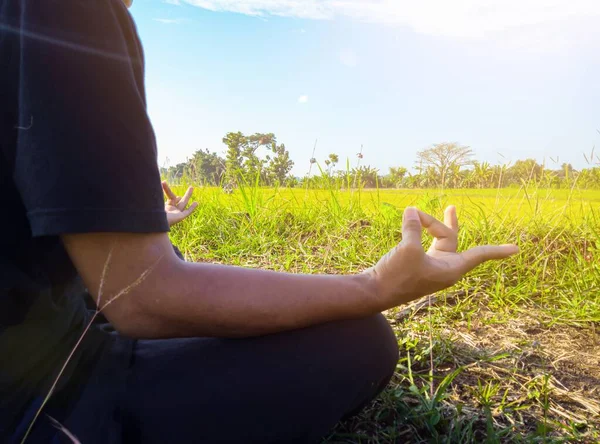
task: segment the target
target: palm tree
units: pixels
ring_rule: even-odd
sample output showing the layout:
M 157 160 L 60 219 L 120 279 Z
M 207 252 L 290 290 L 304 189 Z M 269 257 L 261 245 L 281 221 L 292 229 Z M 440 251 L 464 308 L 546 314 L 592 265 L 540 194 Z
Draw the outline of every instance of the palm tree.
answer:
M 463 175 L 461 171 L 461 165 L 451 165 L 448 170 L 447 177 L 447 182 L 454 188 L 459 188 L 464 181 L 465 177 Z
M 438 183 L 440 183 L 438 171 L 433 167 L 427 167 L 424 172 L 423 174 L 422 183 L 426 188 L 431 188 L 435 187 Z
M 390 167 L 389 169 L 389 173 L 390 179 L 394 187 L 398 188 L 402 186 L 405 177 L 407 173 L 407 169 L 405 167 L 399 166 L 401 167 Z
M 476 181 L 478 188 L 485 188 L 489 187 L 490 181 L 493 174 L 492 168 L 488 162 L 482 162 L 474 161 L 473 164 L 474 170 L 473 168 L 474 177 Z
M 357 179 L 361 185 L 367 188 L 373 188 L 377 186 L 378 176 L 378 169 L 367 166 L 363 166 L 358 168 L 357 168 L 352 171 L 355 177 L 355 183 Z
M 492 175 L 490 181 L 491 185 L 498 187 L 502 187 L 504 182 L 505 175 L 509 165 L 504 164 L 502 165 L 496 165 L 492 167 Z
M 408 173 L 408 176 L 406 180 L 406 184 L 408 188 L 419 188 L 420 186 L 420 181 L 421 175 L 417 173 L 417 174 Z

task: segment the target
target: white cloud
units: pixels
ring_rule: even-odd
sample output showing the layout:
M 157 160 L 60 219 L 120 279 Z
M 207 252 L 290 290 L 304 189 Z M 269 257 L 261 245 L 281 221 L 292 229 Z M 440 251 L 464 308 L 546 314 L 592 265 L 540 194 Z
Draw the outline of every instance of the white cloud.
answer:
M 165 24 L 181 24 L 183 21 L 183 19 L 175 19 L 159 18 L 155 18 L 152 20 Z
M 329 19 L 333 17 L 331 8 L 329 4 L 333 0 L 304 0 L 300 1 L 296 0 L 183 0 L 189 4 L 213 11 L 222 11 L 233 12 L 255 16 L 277 16 L 294 17 L 310 19 Z
M 302 95 L 297 99 L 298 103 L 303 104 L 307 103 L 309 100 L 308 96 L 306 95 Z
M 407 26 L 420 33 L 461 37 L 483 37 L 490 33 L 531 25 L 600 15 L 600 1 L 595 0 L 419 0 L 227 0 L 181 0 L 193 5 L 213 11 L 226 11 L 261 17 L 280 16 L 322 20 L 327 20 L 343 17 L 369 22 Z

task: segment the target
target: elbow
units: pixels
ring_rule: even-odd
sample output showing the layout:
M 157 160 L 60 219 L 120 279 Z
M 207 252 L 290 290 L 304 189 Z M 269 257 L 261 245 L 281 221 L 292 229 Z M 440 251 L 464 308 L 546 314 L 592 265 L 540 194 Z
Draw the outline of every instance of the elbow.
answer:
M 132 316 L 127 318 L 111 320 L 111 324 L 118 333 L 123 336 L 132 339 L 149 339 L 153 337 L 152 332 L 152 324 L 148 322 L 140 316 Z
M 132 293 L 130 299 L 121 301 L 115 304 L 118 310 L 114 310 L 111 317 L 107 317 L 117 332 L 123 336 L 133 339 L 156 339 L 167 338 L 178 336 L 165 312 L 160 310 L 159 307 L 153 307 L 153 303 Z
M 105 306 L 104 311 L 106 316 L 116 330 L 122 335 L 134 339 L 153 339 L 173 337 L 177 333 L 173 326 L 178 324 L 173 322 L 171 310 L 169 308 L 170 294 L 176 286 L 171 278 L 179 276 L 180 260 L 165 261 L 153 270 L 151 275 L 123 294 L 117 299 Z
M 133 339 L 148 339 L 166 337 L 165 328 L 166 320 L 159 310 L 151 310 L 153 304 L 149 300 L 148 294 L 142 290 L 135 290 L 110 303 L 102 308 L 101 311 L 105 316 L 115 330 L 121 335 Z

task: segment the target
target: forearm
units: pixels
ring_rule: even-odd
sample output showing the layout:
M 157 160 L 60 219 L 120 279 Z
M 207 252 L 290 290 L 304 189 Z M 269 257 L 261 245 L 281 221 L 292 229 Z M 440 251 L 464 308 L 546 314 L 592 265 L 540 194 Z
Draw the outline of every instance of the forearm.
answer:
M 199 336 L 213 336 L 232 337 L 259 335 L 304 327 L 330 321 L 368 316 L 388 308 L 377 303 L 378 295 L 370 275 L 362 274 L 351 276 L 291 274 L 229 266 L 186 262 L 178 258 L 166 234 L 97 233 L 63 236 L 63 243 L 100 309 L 119 332 L 132 337 L 145 338 Z
M 166 234 L 96 233 L 62 235 L 62 241 L 72 261 L 101 310 L 121 333 L 135 337 L 213 336 L 234 337 L 259 335 L 304 327 L 329 321 L 367 316 L 451 286 L 470 270 L 488 260 L 506 258 L 518 252 L 516 245 L 479 246 L 460 253 L 456 252 L 458 223 L 454 206 L 445 211 L 445 224 L 409 206 L 404 214 L 402 242 L 379 260 L 370 273 L 351 276 L 297 275 L 216 265 L 189 263 L 178 259 Z M 423 226 L 437 239 L 427 253 L 423 250 L 421 232 Z
M 378 306 L 369 278 L 365 275 L 348 276 L 291 274 L 218 265 L 177 262 L 166 272 L 169 277 L 146 294 L 138 292 L 135 302 L 144 308 L 130 334 L 136 336 L 151 337 L 202 336 L 239 337 L 258 335 L 305 327 L 323 322 L 368 316 L 384 309 Z

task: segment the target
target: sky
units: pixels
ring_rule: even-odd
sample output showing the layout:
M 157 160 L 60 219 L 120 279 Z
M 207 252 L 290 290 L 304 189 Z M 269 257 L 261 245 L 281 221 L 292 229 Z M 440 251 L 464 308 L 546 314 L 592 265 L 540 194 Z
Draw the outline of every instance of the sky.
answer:
M 578 168 L 586 167 L 584 155 L 600 142 L 600 0 L 248 0 L 135 0 L 131 9 L 145 50 L 148 108 L 157 138 L 161 167 L 184 161 L 200 148 L 224 154 L 223 136 L 228 132 L 273 132 L 287 147 L 295 164 L 293 174 L 306 175 L 316 140 L 316 159 L 322 163 L 329 153 L 339 154 L 344 169 L 347 158 L 353 167 L 363 145 L 362 165 L 371 165 L 384 173 L 392 166 L 414 167 L 417 151 L 441 142 L 456 142 L 473 148 L 477 159 L 495 164 L 531 157 L 550 166 L 568 161 Z

